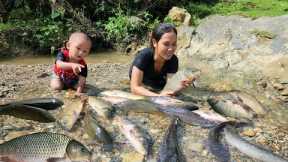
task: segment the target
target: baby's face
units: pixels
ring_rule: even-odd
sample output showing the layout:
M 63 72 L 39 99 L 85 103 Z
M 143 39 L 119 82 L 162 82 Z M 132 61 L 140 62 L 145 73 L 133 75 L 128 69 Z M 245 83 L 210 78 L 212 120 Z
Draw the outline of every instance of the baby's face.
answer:
M 76 39 L 78 40 L 74 40 L 70 42 L 68 42 L 67 47 L 69 51 L 70 57 L 71 59 L 79 61 L 80 60 L 87 56 L 89 54 L 91 46 L 91 42 L 87 40 L 83 39 Z

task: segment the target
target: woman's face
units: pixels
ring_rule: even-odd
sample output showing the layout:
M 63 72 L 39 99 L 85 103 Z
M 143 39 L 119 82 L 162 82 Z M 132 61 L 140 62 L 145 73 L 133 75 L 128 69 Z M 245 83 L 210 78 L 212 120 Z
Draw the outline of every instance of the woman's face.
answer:
M 166 33 L 162 35 L 162 36 L 158 42 L 154 39 L 153 40 L 153 45 L 155 50 L 155 54 L 161 58 L 165 60 L 167 60 L 171 59 L 174 54 L 177 47 L 177 35 L 172 31 L 167 33 Z

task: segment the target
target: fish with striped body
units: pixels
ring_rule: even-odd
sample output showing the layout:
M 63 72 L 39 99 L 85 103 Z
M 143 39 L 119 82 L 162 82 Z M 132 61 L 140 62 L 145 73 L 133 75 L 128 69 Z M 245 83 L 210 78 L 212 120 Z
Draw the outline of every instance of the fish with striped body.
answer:
M 157 159 L 157 162 L 184 162 L 185 160 L 185 158 L 182 153 L 178 144 L 178 140 L 177 131 L 179 126 L 179 122 L 178 119 L 172 119 L 171 123 L 165 134 L 160 146 Z

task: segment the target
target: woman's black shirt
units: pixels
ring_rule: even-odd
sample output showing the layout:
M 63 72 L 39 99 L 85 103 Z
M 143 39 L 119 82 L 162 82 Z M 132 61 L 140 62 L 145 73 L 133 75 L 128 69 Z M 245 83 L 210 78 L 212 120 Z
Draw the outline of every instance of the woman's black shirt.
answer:
M 135 66 L 139 69 L 143 71 L 143 84 L 151 87 L 156 90 L 161 90 L 165 86 L 167 77 L 167 73 L 176 73 L 178 69 L 178 59 L 176 55 L 173 55 L 171 59 L 166 61 L 162 68 L 160 72 L 156 72 L 154 66 L 154 53 L 153 49 L 149 48 L 145 48 L 138 53 L 133 62 L 131 66 L 129 72 L 129 76 L 131 80 L 131 75 L 133 66 Z

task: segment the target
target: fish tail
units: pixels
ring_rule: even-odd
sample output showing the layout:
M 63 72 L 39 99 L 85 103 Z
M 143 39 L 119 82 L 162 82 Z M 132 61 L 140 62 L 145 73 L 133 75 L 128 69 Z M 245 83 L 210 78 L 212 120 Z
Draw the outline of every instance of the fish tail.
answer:
M 153 157 L 152 147 L 154 142 L 152 140 L 150 141 L 149 141 L 147 149 L 147 152 L 143 159 L 144 162 L 148 162 L 151 161 L 152 162 L 153 160 L 152 161 Z

